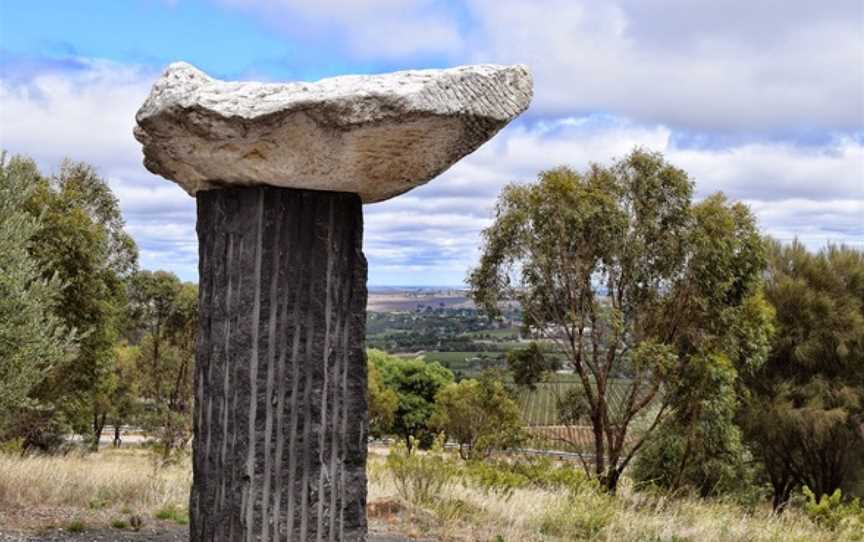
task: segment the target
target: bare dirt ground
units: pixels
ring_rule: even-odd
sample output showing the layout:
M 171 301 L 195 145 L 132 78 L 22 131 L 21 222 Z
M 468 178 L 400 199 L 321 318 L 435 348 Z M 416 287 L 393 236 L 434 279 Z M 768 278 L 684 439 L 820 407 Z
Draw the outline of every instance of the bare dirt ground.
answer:
M 115 514 L 70 507 L 49 507 L 45 506 L 26 509 L 0 509 L 0 542 L 188 542 L 188 525 L 181 525 L 168 521 L 162 521 L 150 518 L 142 518 L 143 524 L 139 531 L 109 527 L 112 518 L 117 518 Z M 370 535 L 367 542 L 433 542 L 428 539 L 407 538 L 392 531 L 390 524 L 397 521 L 398 509 L 394 510 L 370 502 Z M 70 531 L 69 526 L 74 522 L 80 522 L 84 528 L 79 532 Z
M 113 529 L 91 530 L 80 533 L 71 533 L 60 530 L 32 535 L 7 535 L 0 533 L 0 542 L 96 542 L 100 541 L 109 542 L 184 542 L 188 540 L 188 533 L 186 529 L 179 529 L 175 527 L 170 527 L 162 531 L 144 532 L 123 532 Z M 409 539 L 386 535 L 371 535 L 367 542 L 411 542 Z

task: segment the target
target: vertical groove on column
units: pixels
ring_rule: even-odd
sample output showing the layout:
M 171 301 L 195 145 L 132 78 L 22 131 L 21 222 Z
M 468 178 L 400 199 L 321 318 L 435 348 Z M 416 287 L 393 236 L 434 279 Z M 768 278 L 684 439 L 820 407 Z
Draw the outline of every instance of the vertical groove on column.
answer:
M 296 265 L 298 251 L 293 249 L 298 237 L 294 235 L 298 228 L 289 229 L 283 242 L 281 235 L 283 216 L 289 216 L 296 212 L 291 200 L 287 200 L 280 195 L 277 216 L 273 219 L 279 223 L 280 241 L 277 248 L 281 253 L 284 248 L 287 253 L 286 263 L 278 270 L 278 280 L 285 290 L 282 299 L 281 321 L 278 330 L 281 339 L 278 365 L 276 406 L 277 412 L 275 434 L 276 444 L 273 474 L 275 489 L 273 499 L 274 540 L 281 542 L 282 508 L 282 490 L 284 482 L 280 476 L 285 467 L 283 426 L 288 386 L 286 380 L 286 359 L 288 348 L 289 331 L 297 329 L 296 322 L 297 299 L 300 290 L 297 281 L 289 281 L 285 270 L 293 270 Z M 291 321 L 288 320 L 289 304 L 294 307 Z M 293 366 L 297 356 L 292 356 L 290 362 Z M 288 528 L 286 520 L 285 524 L 286 533 Z M 297 344 L 296 338 L 291 345 Z
M 366 372 L 364 347 L 366 263 L 362 253 L 362 208 L 357 195 L 262 187 L 209 190 L 198 194 L 201 262 L 200 330 L 196 372 L 195 438 L 193 491 L 190 498 L 191 542 L 212 541 L 361 541 L 365 535 Z
M 325 332 L 323 344 L 323 366 L 322 402 L 320 420 L 318 460 L 321 467 L 318 482 L 318 497 L 316 535 L 316 541 L 321 542 L 323 534 L 324 504 L 325 491 L 324 480 L 328 473 L 324 465 L 325 442 L 328 428 L 326 416 L 329 402 L 329 381 L 331 349 L 330 343 L 332 310 L 331 295 L 332 270 L 334 257 L 333 250 L 334 208 L 332 198 L 328 203 L 328 214 L 326 235 L 327 239 L 326 244 L 327 250 L 324 294 L 325 298 L 324 312 L 325 326 Z
M 228 405 L 230 376 L 230 346 L 231 324 L 230 316 L 232 308 L 231 302 L 233 283 L 230 271 L 233 267 L 234 237 L 228 233 L 226 245 L 226 259 L 227 291 L 225 295 L 226 316 L 224 318 L 224 331 L 223 362 L 222 371 L 223 377 L 222 400 L 222 433 L 217 475 L 220 479 L 218 503 L 216 509 L 217 514 L 224 514 L 226 502 L 226 479 L 228 431 L 228 422 L 229 412 Z M 219 518 L 220 524 L 223 519 Z M 215 395 L 215 389 L 212 394 Z
M 278 303 L 277 299 L 280 257 L 280 248 L 282 220 L 275 220 L 275 233 L 272 246 L 272 264 L 268 297 L 269 303 L 267 370 L 267 382 L 265 400 L 265 408 L 266 414 L 264 436 L 264 453 L 265 463 L 264 467 L 261 511 L 262 519 L 261 542 L 268 542 L 270 519 L 268 515 L 270 500 L 271 472 L 271 437 L 273 422 L 273 409 L 274 365 Z M 274 209 L 278 212 L 279 208 Z
M 245 485 L 246 495 L 246 508 L 245 512 L 247 540 L 254 540 L 254 510 L 255 494 L 257 490 L 257 482 L 254 470 L 255 464 L 255 447 L 256 441 L 255 426 L 258 402 L 257 389 L 257 377 L 259 361 L 259 344 L 261 296 L 261 282 L 263 215 L 263 204 L 264 190 L 258 190 L 255 246 L 254 291 L 254 298 L 251 317 L 252 317 L 251 350 L 249 361 L 250 397 L 246 471 L 248 478 Z
M 311 275 L 308 258 L 299 265 L 298 281 L 300 285 L 298 289 L 294 307 L 294 331 L 291 363 L 292 371 L 291 416 L 290 415 L 288 481 L 287 486 L 289 490 L 286 534 L 289 541 L 295 540 L 294 533 L 296 512 L 295 505 L 297 495 L 296 486 L 298 420 L 299 416 L 298 394 L 300 393 L 300 381 L 299 377 L 300 367 L 299 351 L 301 342 L 301 294 L 305 292 L 309 298 Z M 303 226 L 309 222 L 306 214 L 310 211 L 301 198 L 295 201 L 294 209 L 299 218 L 295 220 L 297 235 L 298 253 L 307 253 L 312 242 L 311 237 L 307 233 L 305 237 L 306 243 L 301 244 L 300 240 L 303 236 Z M 308 307 L 309 299 L 307 299 L 304 306 Z
M 309 476 L 313 451 L 312 440 L 312 387 L 315 377 L 315 366 L 321 361 L 316 359 L 314 354 L 315 328 L 315 312 L 313 308 L 316 302 L 315 298 L 316 288 L 309 287 L 309 300 L 306 306 L 307 323 L 303 370 L 305 379 L 303 397 L 303 427 L 301 472 L 300 477 L 302 481 L 300 501 L 301 500 L 300 530 L 299 540 L 305 542 L 309 541 Z M 311 205 L 314 210 L 312 222 L 313 226 L 312 235 L 317 237 L 319 233 L 318 209 L 317 200 L 312 200 Z M 319 271 L 314 265 L 310 265 L 308 273 Z M 318 254 L 310 255 L 310 261 Z M 313 246 L 313 251 L 317 252 L 316 247 Z

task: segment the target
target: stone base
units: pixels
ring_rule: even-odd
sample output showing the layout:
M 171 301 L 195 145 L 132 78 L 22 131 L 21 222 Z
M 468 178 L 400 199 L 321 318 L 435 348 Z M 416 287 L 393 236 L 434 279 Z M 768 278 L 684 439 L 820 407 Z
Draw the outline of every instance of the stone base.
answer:
M 365 351 L 366 262 L 362 252 L 362 209 L 359 195 L 268 187 L 247 187 L 205 191 L 197 194 L 200 280 L 200 321 L 195 381 L 196 393 L 194 428 L 193 487 L 190 503 L 191 541 L 357 541 L 365 539 L 367 408 Z

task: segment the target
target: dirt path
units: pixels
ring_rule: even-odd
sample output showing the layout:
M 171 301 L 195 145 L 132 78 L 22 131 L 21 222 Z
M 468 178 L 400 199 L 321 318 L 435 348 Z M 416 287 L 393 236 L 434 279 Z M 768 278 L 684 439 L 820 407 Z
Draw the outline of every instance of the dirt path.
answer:
M 78 533 L 71 533 L 60 529 L 36 534 L 5 534 L 0 531 L 0 542 L 188 542 L 188 527 L 166 525 L 159 529 L 148 528 L 137 532 L 114 529 L 91 529 Z M 367 542 L 412 542 L 411 539 L 391 535 L 371 534 Z

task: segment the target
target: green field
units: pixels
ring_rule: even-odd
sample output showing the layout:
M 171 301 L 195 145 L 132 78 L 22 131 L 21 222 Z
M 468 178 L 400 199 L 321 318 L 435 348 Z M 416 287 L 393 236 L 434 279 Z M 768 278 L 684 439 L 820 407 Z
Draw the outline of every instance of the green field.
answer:
M 423 353 L 423 358 L 429 362 L 437 362 L 446 367 L 455 373 L 457 377 L 473 377 L 479 375 L 483 370 L 496 367 L 501 367 L 506 366 L 505 353 L 501 352 L 441 352 L 436 351 Z

